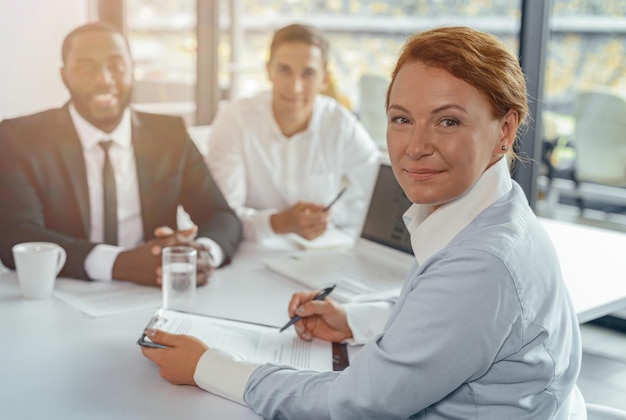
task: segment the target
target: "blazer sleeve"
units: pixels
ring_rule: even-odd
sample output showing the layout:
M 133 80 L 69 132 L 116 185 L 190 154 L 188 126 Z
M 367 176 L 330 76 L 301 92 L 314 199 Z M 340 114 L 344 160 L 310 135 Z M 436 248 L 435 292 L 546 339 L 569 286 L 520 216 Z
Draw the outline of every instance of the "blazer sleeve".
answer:
M 4 120 L 0 125 L 0 256 L 5 265 L 11 268 L 15 267 L 12 251 L 13 245 L 23 242 L 36 241 L 54 242 L 64 248 L 67 254 L 67 261 L 59 275 L 67 277 L 88 279 L 84 266 L 84 261 L 95 245 L 87 240 L 80 213 L 68 185 L 68 174 L 63 171 L 55 153 L 47 144 L 42 133 L 37 133 L 38 127 L 45 127 L 47 118 L 41 115 L 27 119 Z
M 132 139 L 137 170 L 144 236 L 145 241 L 153 240 L 155 229 L 162 226 L 177 227 L 177 207 L 181 205 L 198 227 L 198 236 L 213 239 L 223 250 L 225 264 L 231 260 L 241 239 L 241 223 L 227 203 L 215 182 L 200 152 L 188 134 L 183 119 L 177 116 L 153 114 L 133 111 Z
M 198 225 L 198 237 L 207 237 L 215 241 L 223 250 L 225 259 L 223 264 L 228 264 L 234 255 L 242 237 L 242 225 L 240 220 L 229 205 L 211 173 L 203 157 L 191 139 L 187 136 L 185 144 L 185 164 L 183 168 L 183 178 L 180 201 L 185 210 L 190 216 L 193 222 Z

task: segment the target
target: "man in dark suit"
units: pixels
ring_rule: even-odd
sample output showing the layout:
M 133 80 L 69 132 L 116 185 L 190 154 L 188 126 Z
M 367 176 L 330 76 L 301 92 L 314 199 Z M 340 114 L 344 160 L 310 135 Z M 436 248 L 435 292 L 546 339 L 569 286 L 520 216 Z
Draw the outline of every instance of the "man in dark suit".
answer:
M 11 248 L 14 244 L 29 241 L 48 241 L 60 244 L 67 251 L 67 261 L 61 276 L 105 281 L 115 279 L 155 285 L 160 283 L 160 248 L 181 243 L 196 247 L 205 258 L 198 258 L 198 284 L 205 284 L 214 267 L 229 262 L 241 239 L 241 224 L 215 183 L 200 153 L 188 136 L 182 118 L 136 112 L 129 108 L 133 79 L 133 67 L 127 40 L 117 28 L 103 23 L 89 23 L 69 33 L 63 43 L 61 76 L 71 95 L 71 100 L 61 108 L 3 121 L 0 125 L 0 257 L 7 266 L 14 267 Z M 177 205 L 182 205 L 197 226 L 187 231 L 177 232 L 169 227 L 176 227 Z

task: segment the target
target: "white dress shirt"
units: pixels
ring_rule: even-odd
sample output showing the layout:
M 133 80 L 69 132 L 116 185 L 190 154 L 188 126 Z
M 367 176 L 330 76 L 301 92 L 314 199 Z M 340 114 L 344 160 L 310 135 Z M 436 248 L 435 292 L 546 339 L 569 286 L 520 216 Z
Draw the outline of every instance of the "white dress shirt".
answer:
M 113 266 L 118 255 L 122 251 L 135 248 L 142 244 L 144 236 L 137 171 L 132 138 L 131 112 L 129 108 L 125 110 L 119 125 L 110 133 L 103 132 L 86 121 L 76 110 L 73 104 L 69 104 L 69 110 L 72 121 L 82 145 L 87 176 L 90 210 L 90 221 L 89 240 L 97 244 L 85 260 L 85 271 L 92 280 L 111 281 Z M 105 152 L 98 144 L 103 140 L 110 140 L 114 142 L 108 150 L 115 176 L 117 196 L 118 235 L 118 246 L 102 244 L 104 236 L 104 212 L 102 174 Z M 209 238 L 197 238 L 198 241 L 208 246 L 214 261 L 218 267 L 223 260 L 223 253 L 219 245 Z
M 94 280 L 108 281 L 112 280 L 112 269 L 118 254 L 125 249 L 133 249 L 143 242 L 143 231 L 136 165 L 131 139 L 131 114 L 128 107 L 124 112 L 121 122 L 112 133 L 106 133 L 98 129 L 85 120 L 76 110 L 73 104 L 70 104 L 69 110 L 75 128 L 82 145 L 86 168 L 90 208 L 90 222 L 89 241 L 99 243 L 85 259 L 85 269 L 89 277 Z M 99 141 L 112 140 L 114 144 L 108 149 L 115 176 L 117 194 L 118 236 L 118 246 L 102 244 L 104 236 L 102 167 L 104 163 L 104 151 L 99 145 Z
M 253 97 L 237 99 L 220 107 L 212 127 L 209 142 L 208 166 L 228 202 L 242 220 L 245 239 L 261 240 L 275 235 L 270 225 L 270 216 L 301 201 L 307 201 L 322 205 L 328 204 L 347 181 L 350 185 L 346 193 L 332 208 L 332 221 L 335 225 L 355 230 L 360 224 L 376 173 L 380 155 L 376 145 L 355 117 L 333 99 L 323 95 L 316 96 L 313 114 L 306 130 L 287 137 L 283 135 L 273 115 L 270 92 L 262 92 Z

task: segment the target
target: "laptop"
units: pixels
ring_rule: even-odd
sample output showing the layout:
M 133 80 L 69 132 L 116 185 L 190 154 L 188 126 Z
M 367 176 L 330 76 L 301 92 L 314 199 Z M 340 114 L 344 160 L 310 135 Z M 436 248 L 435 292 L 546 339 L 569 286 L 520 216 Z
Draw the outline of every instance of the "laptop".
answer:
M 321 289 L 336 284 L 332 297 L 337 300 L 347 302 L 374 299 L 381 295 L 392 296 L 399 294 L 410 267 L 414 261 L 409 234 L 401 217 L 411 204 L 396 180 L 389 163 L 383 162 L 380 166 L 360 235 L 352 247 L 323 251 L 308 251 L 295 253 L 265 260 L 266 267 L 299 283 L 308 288 Z

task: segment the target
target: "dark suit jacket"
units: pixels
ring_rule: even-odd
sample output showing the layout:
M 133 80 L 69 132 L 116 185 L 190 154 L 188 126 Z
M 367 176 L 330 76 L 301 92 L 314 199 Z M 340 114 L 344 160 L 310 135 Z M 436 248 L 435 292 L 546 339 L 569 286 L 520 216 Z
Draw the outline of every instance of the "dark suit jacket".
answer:
M 14 244 L 27 241 L 50 241 L 60 245 L 67 251 L 67 262 L 60 275 L 77 278 L 88 278 L 84 269 L 84 260 L 96 244 L 89 242 L 90 210 L 86 172 L 81 143 L 73 125 L 67 105 L 62 108 L 50 110 L 28 116 L 2 121 L 0 125 L 0 256 L 5 266 L 15 267 L 11 249 Z M 222 247 L 227 262 L 233 255 L 242 236 L 241 223 L 227 203 L 211 175 L 200 153 L 188 135 L 182 119 L 178 117 L 132 112 L 132 139 L 137 169 L 145 240 L 151 239 L 155 228 L 161 226 L 176 227 L 177 205 L 182 205 L 199 228 L 198 236 L 211 238 Z

